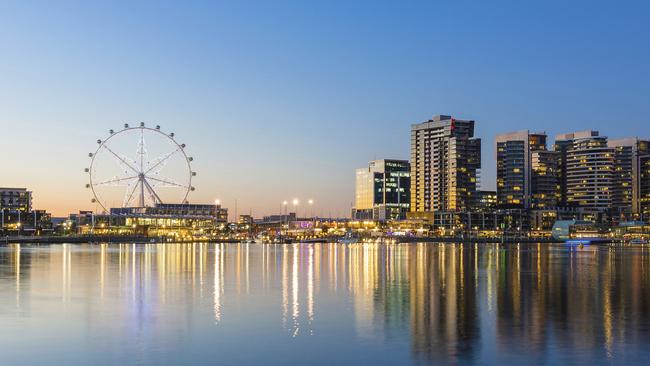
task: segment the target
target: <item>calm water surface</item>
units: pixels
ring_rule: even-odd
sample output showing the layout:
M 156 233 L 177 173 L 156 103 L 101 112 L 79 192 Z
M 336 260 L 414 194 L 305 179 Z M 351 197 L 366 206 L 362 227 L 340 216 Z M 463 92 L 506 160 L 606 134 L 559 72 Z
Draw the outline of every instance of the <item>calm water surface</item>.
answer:
M 562 245 L 418 244 L 313 244 L 267 245 L 253 244 L 67 245 L 12 245 L 0 247 L 0 365 L 62 364 L 75 365 L 142 364 L 146 365 L 245 364 L 503 364 L 647 364 L 650 359 L 650 249 L 589 247 L 571 249 Z

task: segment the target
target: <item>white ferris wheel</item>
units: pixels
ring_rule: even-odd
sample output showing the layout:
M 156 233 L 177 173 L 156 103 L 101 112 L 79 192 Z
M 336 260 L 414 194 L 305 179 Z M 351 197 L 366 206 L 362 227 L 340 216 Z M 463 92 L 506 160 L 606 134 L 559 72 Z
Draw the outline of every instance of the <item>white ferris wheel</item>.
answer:
M 110 130 L 109 135 L 105 140 L 97 140 L 98 148 L 94 153 L 88 153 L 91 160 L 90 167 L 85 169 L 89 176 L 89 183 L 85 186 L 91 190 L 93 195 L 92 202 L 97 203 L 106 211 L 113 207 L 147 207 L 162 203 L 187 203 L 188 194 L 193 190 L 192 179 L 196 174 L 191 167 L 192 157 L 187 156 L 185 150 L 186 144 L 176 142 L 174 133 L 161 132 L 160 126 L 146 127 L 144 122 L 135 127 L 125 124 L 123 129 L 118 131 Z

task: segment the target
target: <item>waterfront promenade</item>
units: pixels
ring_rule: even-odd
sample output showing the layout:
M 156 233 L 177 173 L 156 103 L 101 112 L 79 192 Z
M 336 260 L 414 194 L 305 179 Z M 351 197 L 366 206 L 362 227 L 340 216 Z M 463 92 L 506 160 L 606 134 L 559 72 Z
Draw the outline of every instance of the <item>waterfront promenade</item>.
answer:
M 167 238 L 163 238 L 142 236 L 120 236 L 98 235 L 76 235 L 72 236 L 6 236 L 0 239 L 0 245 L 4 244 L 19 243 L 40 243 L 47 244 L 70 243 L 161 243 L 170 242 Z M 234 243 L 240 241 L 235 239 L 218 239 L 214 238 L 209 240 L 195 240 L 194 242 Z M 184 242 L 178 240 L 174 242 Z

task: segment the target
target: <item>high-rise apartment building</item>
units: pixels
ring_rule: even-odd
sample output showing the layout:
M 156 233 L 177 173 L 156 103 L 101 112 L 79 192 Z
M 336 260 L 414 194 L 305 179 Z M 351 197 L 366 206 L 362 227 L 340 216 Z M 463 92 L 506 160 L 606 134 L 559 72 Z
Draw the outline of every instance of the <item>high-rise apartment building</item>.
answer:
M 648 158 L 650 155 L 650 141 L 636 138 L 623 138 L 625 139 L 610 140 L 607 145 L 612 149 L 614 160 L 614 171 L 611 191 L 612 207 L 613 213 L 622 219 L 629 220 L 640 218 L 643 213 L 645 218 L 650 210 L 649 204 L 650 192 L 648 188 L 650 181 L 648 180 L 650 165 L 648 165 Z
M 558 153 L 554 151 L 542 150 L 536 150 L 531 153 L 532 187 L 531 191 L 532 195 L 532 208 L 537 209 L 546 209 L 558 206 L 559 197 L 557 188 L 558 186 L 558 179 L 557 175 L 558 167 Z
M 556 150 L 559 154 L 558 161 L 558 174 L 560 181 L 560 195 L 566 202 L 566 206 L 576 206 L 584 209 L 589 212 L 604 212 L 612 206 L 612 195 L 614 168 L 614 158 L 613 149 L 608 146 L 607 137 L 602 136 L 596 131 L 583 131 L 556 136 Z
M 567 134 L 563 135 L 557 135 L 553 148 L 553 150 L 556 154 L 556 178 L 557 182 L 556 187 L 556 195 L 558 202 L 558 206 L 563 207 L 567 207 L 567 169 L 566 171 L 568 150 L 571 145 L 572 141 Z M 558 140 L 561 136 L 568 139 Z
M 555 206 L 556 201 L 555 196 L 556 187 L 555 174 L 556 165 L 554 152 L 547 151 L 546 144 L 547 137 L 545 133 L 531 133 L 526 130 L 496 136 L 497 188 L 497 199 L 499 207 L 508 208 L 519 208 L 523 209 L 548 207 Z
M 410 167 L 408 161 L 400 160 L 383 159 L 371 161 L 368 167 L 357 169 L 356 173 L 355 196 L 355 205 L 353 212 L 353 219 L 369 219 L 381 221 L 399 219 L 404 219 L 409 210 L 410 188 Z
M 642 216 L 640 217 L 644 220 L 650 220 L 650 154 L 640 154 L 639 157 L 638 171 L 639 181 L 638 206 L 636 209 Z
M 449 211 L 466 211 L 471 208 L 478 183 L 478 171 L 481 165 L 481 140 L 474 137 L 474 120 L 460 120 L 444 115 L 437 115 L 427 122 L 411 125 L 411 212 Z

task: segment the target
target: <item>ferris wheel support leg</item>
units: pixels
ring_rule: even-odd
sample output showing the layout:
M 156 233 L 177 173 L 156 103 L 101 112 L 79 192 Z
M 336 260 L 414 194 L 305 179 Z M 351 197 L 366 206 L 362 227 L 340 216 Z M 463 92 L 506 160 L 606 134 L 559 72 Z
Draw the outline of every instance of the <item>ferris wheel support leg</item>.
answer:
M 140 207 L 145 207 L 145 199 L 144 192 L 145 188 L 144 183 L 144 179 L 141 179 L 140 182 L 141 193 L 140 196 Z
M 125 196 L 125 201 L 124 199 L 123 207 L 128 207 L 128 206 L 136 191 L 138 186 L 138 183 L 135 183 L 133 189 L 128 196 L 129 197 Z
M 154 201 L 158 203 L 162 203 L 162 201 L 161 199 L 150 184 L 144 179 L 143 181 L 147 188 L 147 189 L 150 193 L 154 199 Z

